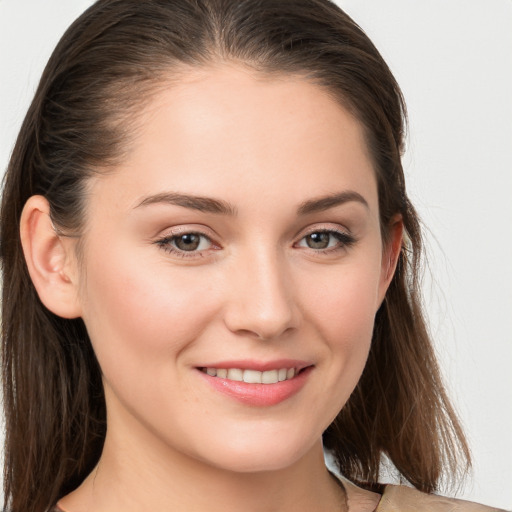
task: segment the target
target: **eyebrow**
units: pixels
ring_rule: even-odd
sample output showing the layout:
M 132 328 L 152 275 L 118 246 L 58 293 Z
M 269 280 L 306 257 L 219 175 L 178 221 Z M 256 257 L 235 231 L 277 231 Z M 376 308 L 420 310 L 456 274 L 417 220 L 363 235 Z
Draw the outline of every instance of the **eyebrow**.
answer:
M 162 203 L 175 205 L 207 213 L 211 213 L 232 216 L 237 216 L 237 208 L 224 200 L 173 192 L 165 192 L 158 194 L 149 196 L 143 199 L 135 208 Z M 369 209 L 369 205 L 362 195 L 354 191 L 345 191 L 328 195 L 306 201 L 300 204 L 297 210 L 297 214 L 301 216 L 324 211 L 349 202 L 359 202 Z
M 170 204 L 204 212 L 231 216 L 235 216 L 237 212 L 236 208 L 227 202 L 222 200 L 199 196 L 171 192 L 167 192 L 149 196 L 147 197 L 138 204 L 136 208 L 149 205 L 161 203 Z
M 333 194 L 302 202 L 297 211 L 299 215 L 304 215 L 321 212 L 348 202 L 358 202 L 362 204 L 367 208 L 369 208 L 368 203 L 362 195 L 354 191 L 345 191 Z

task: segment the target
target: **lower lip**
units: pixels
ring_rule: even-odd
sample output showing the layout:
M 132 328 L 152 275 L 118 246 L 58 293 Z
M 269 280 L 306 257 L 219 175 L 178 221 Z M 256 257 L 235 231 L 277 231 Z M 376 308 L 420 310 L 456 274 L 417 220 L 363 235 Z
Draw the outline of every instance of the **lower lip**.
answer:
M 198 371 L 205 381 L 217 391 L 247 405 L 262 407 L 276 405 L 290 398 L 299 392 L 304 385 L 313 368 L 312 366 L 302 370 L 298 375 L 291 379 L 273 384 L 253 384 L 211 376 L 199 370 Z

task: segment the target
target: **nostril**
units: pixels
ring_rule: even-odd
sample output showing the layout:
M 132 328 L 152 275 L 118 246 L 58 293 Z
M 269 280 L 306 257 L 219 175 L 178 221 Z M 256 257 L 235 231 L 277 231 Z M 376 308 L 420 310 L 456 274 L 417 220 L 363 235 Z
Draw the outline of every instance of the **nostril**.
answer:
M 239 336 L 256 339 L 264 341 L 272 340 L 277 338 L 281 338 L 286 335 L 294 329 L 290 327 L 287 327 L 283 330 L 279 328 L 266 328 L 265 327 L 260 329 L 255 328 L 254 330 L 246 329 L 240 329 L 235 331 Z
M 263 340 L 271 340 L 282 336 L 297 326 L 299 315 L 299 309 L 297 305 L 291 278 L 288 277 L 288 270 L 276 256 L 274 247 L 270 253 L 265 249 L 251 253 L 248 259 L 240 258 L 237 262 L 240 266 L 235 270 L 231 280 L 230 293 L 224 311 L 224 317 L 225 323 L 229 330 L 242 336 Z

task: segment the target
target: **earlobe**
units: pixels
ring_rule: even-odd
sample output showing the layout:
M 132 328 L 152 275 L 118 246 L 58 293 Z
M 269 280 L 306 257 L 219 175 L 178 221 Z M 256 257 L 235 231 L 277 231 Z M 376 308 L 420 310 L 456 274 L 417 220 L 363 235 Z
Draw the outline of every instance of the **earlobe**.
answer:
M 389 230 L 389 235 L 387 243 L 383 251 L 381 273 L 381 280 L 379 293 L 380 303 L 384 300 L 385 294 L 394 275 L 402 247 L 404 226 L 402 216 L 397 214 L 390 223 Z
M 43 196 L 32 196 L 26 203 L 23 210 L 20 223 L 20 231 L 22 247 L 30 276 L 42 303 L 55 314 L 64 318 L 76 318 L 81 315 L 78 294 L 75 257 L 71 241 L 57 234 L 50 217 L 50 210 L 48 202 Z

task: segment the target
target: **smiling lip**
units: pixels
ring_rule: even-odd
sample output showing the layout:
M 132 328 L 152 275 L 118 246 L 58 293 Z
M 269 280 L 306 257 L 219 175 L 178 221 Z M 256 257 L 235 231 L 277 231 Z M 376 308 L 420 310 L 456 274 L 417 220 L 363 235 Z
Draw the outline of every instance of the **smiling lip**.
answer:
M 244 404 L 261 407 L 275 405 L 284 401 L 298 393 L 305 383 L 313 368 L 311 364 L 303 361 L 291 360 L 282 360 L 263 363 L 241 360 L 237 361 L 221 362 L 198 367 L 200 374 L 213 389 Z M 264 381 L 269 383 L 259 383 L 259 373 L 264 375 Z M 221 370 L 220 376 L 216 376 L 217 370 Z M 274 382 L 279 373 L 279 381 Z M 287 370 L 285 378 L 283 369 Z M 245 383 L 242 379 L 250 381 Z

